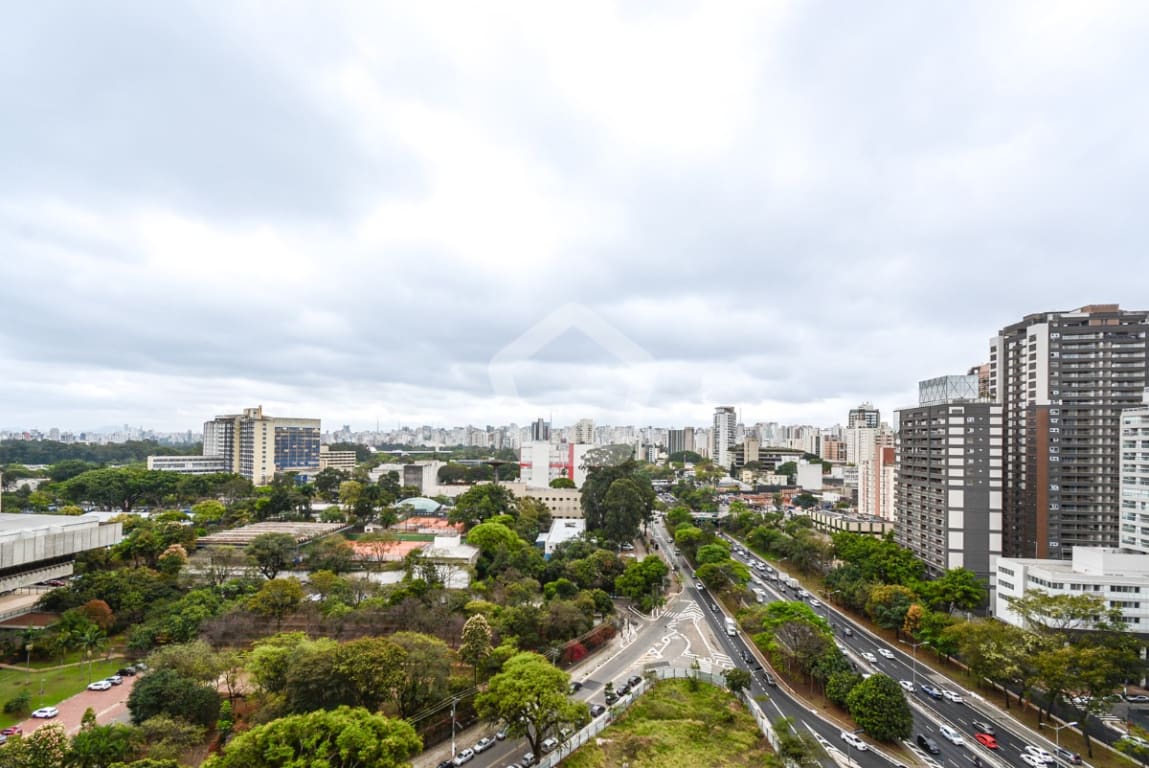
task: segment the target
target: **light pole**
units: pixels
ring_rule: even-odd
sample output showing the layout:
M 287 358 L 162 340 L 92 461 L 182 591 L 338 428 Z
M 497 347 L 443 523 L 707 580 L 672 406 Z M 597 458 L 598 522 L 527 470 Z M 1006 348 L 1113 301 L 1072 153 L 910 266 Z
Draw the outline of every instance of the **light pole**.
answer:
M 451 753 L 453 758 L 457 754 L 456 747 L 456 720 L 455 718 L 456 706 L 458 699 L 456 698 L 451 701 L 451 724 L 452 728 L 451 745 Z
M 911 643 L 905 640 L 899 639 L 899 642 L 911 646 L 913 651 L 912 655 L 913 657 L 912 673 L 913 683 L 916 687 L 917 682 L 916 679 L 916 652 L 918 647 L 924 645 L 929 645 L 929 641 L 923 641 L 915 643 Z
M 1078 721 L 1071 721 L 1058 726 L 1047 722 L 1041 725 L 1053 728 L 1055 731 L 1055 742 L 1057 749 L 1060 749 L 1059 734 L 1061 729 L 1078 725 Z

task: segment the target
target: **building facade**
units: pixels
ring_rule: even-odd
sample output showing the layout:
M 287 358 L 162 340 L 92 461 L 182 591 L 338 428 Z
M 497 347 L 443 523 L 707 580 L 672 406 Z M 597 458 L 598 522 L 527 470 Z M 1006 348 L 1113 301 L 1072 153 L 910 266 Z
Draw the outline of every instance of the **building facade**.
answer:
M 570 478 L 579 489 L 585 481 L 588 469 L 585 465 L 585 459 L 592 446 L 586 444 L 537 442 L 523 443 L 520 449 L 520 478 L 528 487 L 545 488 L 549 486 L 550 481 L 561 477 Z
M 230 471 L 248 478 L 256 485 L 266 485 L 279 473 L 296 472 L 306 480 L 319 471 L 320 459 L 320 420 L 264 416 L 261 406 L 245 409 L 241 414 L 218 416 L 204 425 L 204 455 L 225 459 Z
M 715 464 L 726 469 L 731 467 L 734 457 L 734 447 L 737 441 L 737 415 L 734 407 L 728 406 L 722 406 L 715 409 L 711 439 L 711 447 L 710 456 Z
M 1074 547 L 1116 547 L 1120 539 L 1120 422 L 1123 409 L 1139 405 L 1146 382 L 1146 359 L 1149 312 L 1121 310 L 1118 305 L 1089 305 L 1073 311 L 1032 314 L 1005 328 L 991 341 L 989 390 L 992 398 L 1004 408 L 1004 460 L 1003 553 L 1011 557 L 1070 559 Z
M 1144 405 L 1123 410 L 1121 418 L 1120 521 L 1120 546 L 1125 550 L 1149 555 L 1149 388 L 1143 395 Z
M 991 584 L 993 564 L 1002 552 L 1002 406 L 977 399 L 976 377 L 965 376 L 929 380 L 919 383 L 919 406 L 900 410 L 895 489 L 895 539 L 925 562 L 930 573 L 936 576 L 951 568 L 966 567 Z M 965 379 L 969 389 L 963 389 L 959 379 Z
M 180 473 L 197 475 L 223 473 L 232 472 L 231 466 L 224 456 L 148 456 L 147 461 L 147 469 L 158 471 L 168 471 Z

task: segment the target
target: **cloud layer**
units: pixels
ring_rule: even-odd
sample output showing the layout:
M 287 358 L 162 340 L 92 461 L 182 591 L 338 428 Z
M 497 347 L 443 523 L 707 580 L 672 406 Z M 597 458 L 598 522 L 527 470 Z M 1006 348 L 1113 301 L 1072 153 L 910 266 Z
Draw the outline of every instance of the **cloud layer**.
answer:
M 50 2 L 8 7 L 0 19 L 0 255 L 0 365 L 0 429 L 135 423 L 163 430 L 194 428 L 211 415 L 261 403 L 273 414 L 321 416 L 327 425 L 524 423 L 539 415 L 638 424 L 704 423 L 716 404 L 737 404 L 746 420 L 832 424 L 863 399 L 887 411 L 913 403 L 918 379 L 963 371 L 987 358 L 989 336 L 1027 313 L 1103 302 L 1144 309 L 1149 102 L 1142 98 L 1149 11 L 1135 4 L 1054 2 L 987 5 L 671 3 L 655 13 L 633 4 L 583 3 L 561 9 L 535 3 L 237 4 L 230 10 L 193 4 L 109 3 L 93 9 Z M 578 308 L 646 354 L 627 357 L 578 325 L 514 364 L 515 392 L 501 390 L 489 367 L 506 347 L 567 305 Z

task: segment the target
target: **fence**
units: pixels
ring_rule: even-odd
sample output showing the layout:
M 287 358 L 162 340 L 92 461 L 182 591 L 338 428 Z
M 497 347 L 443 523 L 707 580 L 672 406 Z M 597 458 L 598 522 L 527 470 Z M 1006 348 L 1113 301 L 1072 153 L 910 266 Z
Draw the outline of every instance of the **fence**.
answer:
M 726 687 L 726 680 L 722 675 L 704 672 L 689 668 L 661 666 L 646 671 L 642 681 L 625 696 L 609 708 L 607 712 L 567 738 L 553 751 L 542 757 L 537 768 L 552 768 L 580 747 L 596 737 L 628 709 L 641 694 L 645 693 L 654 680 L 693 678 L 720 687 Z M 757 703 L 744 689 L 737 696 L 755 719 L 773 749 L 777 749 L 777 739 L 770 722 Z

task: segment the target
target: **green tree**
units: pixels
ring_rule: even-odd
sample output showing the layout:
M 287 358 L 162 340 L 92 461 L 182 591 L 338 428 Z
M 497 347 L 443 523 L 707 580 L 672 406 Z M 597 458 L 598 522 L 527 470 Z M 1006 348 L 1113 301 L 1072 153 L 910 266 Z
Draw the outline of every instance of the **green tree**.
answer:
M 127 760 L 135 753 L 138 739 L 137 729 L 118 723 L 104 725 L 93 725 L 82 729 L 72 737 L 67 764 L 75 768 L 103 768 L 114 762 Z
M 641 610 L 650 611 L 661 594 L 662 584 L 670 569 L 660 557 L 649 555 L 640 561 L 633 561 L 627 565 L 624 572 L 614 580 L 616 592 L 639 603 Z
M 158 761 L 170 760 L 175 761 L 193 747 L 203 744 L 206 732 L 205 728 L 180 718 L 174 718 L 164 713 L 147 719 L 137 726 L 140 741 L 145 744 L 148 758 Z
M 556 489 L 575 489 L 576 485 L 572 479 L 564 477 L 558 477 L 550 481 L 549 486 Z
M 492 650 L 492 631 L 489 623 L 484 615 L 480 613 L 470 617 L 464 625 L 459 650 L 460 659 L 473 667 L 474 677 L 477 685 L 479 668 Z
M 818 742 L 809 734 L 795 730 L 791 718 L 780 718 L 772 724 L 777 740 L 777 745 L 772 763 L 773 768 L 817 768 L 821 765 L 820 758 L 824 753 Z
M 104 649 L 107 643 L 106 633 L 94 624 L 90 624 L 72 637 L 76 646 L 82 651 L 87 662 L 88 682 L 92 683 L 92 667 L 93 655 Z
M 842 706 L 846 706 L 849 694 L 863 679 L 861 675 L 851 670 L 845 670 L 833 673 L 827 680 L 825 688 L 826 697 L 832 701 Z
M 982 605 L 987 598 L 987 590 L 981 579 L 972 571 L 963 567 L 949 569 L 940 577 L 923 585 L 923 593 L 933 610 L 940 610 L 944 608 L 946 612 L 951 614 L 957 609 L 971 611 Z
M 492 677 L 486 691 L 476 696 L 476 707 L 481 716 L 492 721 L 500 720 L 506 723 L 511 736 L 526 737 L 534 754 L 542 754 L 541 743 L 548 737 L 557 735 L 562 726 L 579 727 L 589 720 L 587 704 L 569 699 L 569 675 L 551 664 L 542 656 L 532 653 L 520 653 L 507 661 L 502 672 Z
M 255 537 L 246 547 L 246 553 L 248 560 L 254 564 L 267 580 L 271 580 L 293 563 L 296 555 L 297 545 L 294 537 L 285 533 L 266 533 Z
M 416 632 L 403 631 L 392 634 L 390 640 L 406 653 L 398 670 L 401 674 L 396 676 L 397 688 L 391 692 L 391 699 L 395 702 L 400 716 L 406 718 L 430 704 L 442 700 L 449 691 L 449 678 L 456 654 L 440 639 Z
M 350 571 L 354 562 L 355 554 L 353 547 L 342 535 L 332 535 L 324 537 L 310 546 L 307 551 L 307 566 L 310 571 L 329 571 L 336 574 L 344 573 Z
M 70 754 L 70 743 L 63 726 L 53 723 L 39 728 L 24 737 L 10 739 L 0 750 L 0 768 L 58 768 L 67 764 Z
M 341 707 L 335 710 L 323 710 L 281 718 L 239 734 L 224 748 L 222 754 L 214 756 L 204 763 L 204 768 L 399 768 L 410 765 L 409 760 L 422 749 L 422 741 L 409 723 L 371 713 L 362 708 Z
M 224 655 L 216 651 L 211 644 L 201 639 L 197 639 L 186 643 L 179 643 L 161 647 L 148 655 L 147 662 L 150 670 L 171 669 L 182 677 L 204 683 L 214 683 L 223 672 L 227 662 Z
M 256 594 L 252 595 L 248 601 L 248 608 L 253 612 L 275 619 L 277 623 L 277 631 L 286 616 L 297 610 L 303 599 L 303 591 L 302 586 L 298 580 L 293 578 L 281 579 L 276 578 L 264 583 Z
M 909 588 L 896 584 L 884 584 L 873 589 L 865 608 L 866 613 L 880 626 L 886 629 L 894 629 L 896 636 L 900 634 L 901 629 L 905 622 L 906 615 L 916 596 Z
M 639 534 L 643 521 L 650 515 L 650 500 L 636 481 L 631 477 L 616 479 L 608 489 L 604 499 L 604 511 L 601 530 L 603 537 L 609 542 L 617 544 L 633 540 Z
M 912 713 L 903 691 L 897 682 L 887 675 L 873 675 L 857 684 L 847 697 L 847 704 L 851 715 L 855 721 L 870 737 L 883 742 L 893 742 L 907 738 L 911 735 L 913 724 Z
M 131 512 L 134 506 L 142 502 L 158 504 L 175 489 L 179 481 L 179 476 L 169 472 L 149 470 L 135 466 L 106 468 L 87 471 L 73 477 L 61 486 L 62 495 L 73 501 L 88 501 L 107 507 L 118 508 L 126 514 Z
M 208 499 L 191 506 L 193 522 L 198 526 L 203 526 L 214 525 L 222 520 L 227 512 L 227 508 L 220 502 L 214 499 Z
M 174 718 L 178 718 L 207 727 L 214 725 L 218 717 L 220 697 L 215 688 L 181 676 L 171 669 L 154 671 L 140 678 L 134 685 L 128 699 L 128 706 L 133 722 L 139 724 L 157 715 L 167 715 Z
M 374 637 L 364 637 L 345 643 L 335 650 L 335 668 L 338 678 L 351 694 L 355 705 L 364 707 L 371 711 L 379 711 L 404 682 L 404 671 L 407 652 L 388 638 Z
M 736 694 L 743 690 L 748 690 L 752 682 L 752 678 L 749 671 L 739 668 L 734 667 L 728 669 L 723 672 L 723 676 L 729 689 Z
M 515 498 L 511 491 L 505 486 L 493 483 L 485 483 L 475 486 L 459 496 L 449 514 L 449 521 L 454 522 L 463 522 L 468 528 L 498 515 L 512 514 L 515 508 Z

